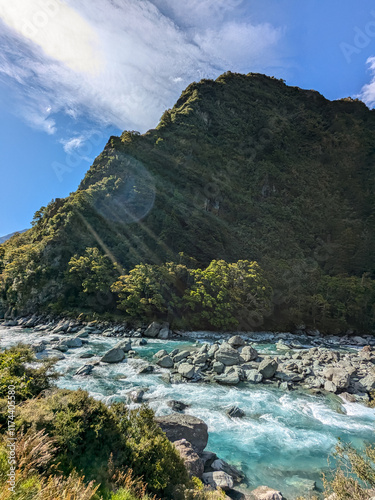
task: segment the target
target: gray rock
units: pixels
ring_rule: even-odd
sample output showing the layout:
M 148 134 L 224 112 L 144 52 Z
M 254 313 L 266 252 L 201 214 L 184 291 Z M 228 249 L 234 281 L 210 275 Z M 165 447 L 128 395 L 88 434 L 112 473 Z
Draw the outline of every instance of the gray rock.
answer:
M 173 361 L 176 363 L 185 359 L 190 356 L 191 352 L 187 350 L 182 350 L 184 351 L 181 351 L 173 357 Z
M 237 371 L 234 371 L 230 373 L 223 373 L 225 374 L 215 376 L 214 378 L 218 383 L 226 385 L 235 385 L 239 383 L 240 379 L 239 375 Z
M 210 358 L 212 358 L 214 355 L 219 349 L 219 345 L 218 344 L 214 344 L 209 348 L 207 353 Z
M 83 338 L 87 338 L 89 336 L 90 330 L 88 330 L 85 328 L 81 329 L 75 336 L 76 337 Z
M 237 348 L 245 345 L 245 342 L 241 336 L 237 335 L 234 335 L 236 336 L 232 336 L 228 341 L 228 345 L 229 343 L 232 347 Z
M 222 471 L 231 476 L 235 484 L 236 483 L 240 483 L 245 477 L 245 475 L 240 471 L 233 466 L 221 459 L 217 459 L 211 464 L 211 468 L 217 471 Z
M 170 335 L 170 332 L 169 327 L 163 327 L 165 328 L 161 328 L 157 336 L 160 339 L 168 339 Z
M 206 423 L 202 420 L 196 417 L 189 415 L 177 413 L 170 414 L 172 415 L 156 417 L 155 419 L 158 424 L 165 433 L 168 439 L 173 442 L 183 439 L 185 439 L 190 442 L 194 449 L 198 454 L 202 453 L 207 444 L 208 438 L 208 432 Z
M 143 346 L 148 344 L 147 340 L 143 338 L 138 338 L 140 339 L 137 339 L 133 341 L 132 342 L 133 346 Z
M 122 349 L 125 353 L 129 352 L 132 348 L 132 345 L 130 341 L 126 340 L 124 341 L 122 341 L 115 345 L 115 348 Z
M 258 356 L 258 351 L 251 346 L 244 346 L 240 351 L 240 360 L 245 362 L 249 362 L 255 360 Z
M 218 373 L 216 374 L 221 374 L 223 373 L 225 368 L 224 364 L 218 361 L 215 361 L 212 366 L 214 372 Z
M 38 353 L 44 351 L 46 348 L 46 346 L 44 342 L 42 341 L 40 342 L 38 342 L 31 345 L 31 349 L 36 353 Z
M 360 379 L 359 384 L 368 392 L 369 392 L 375 389 L 375 374 L 369 374 L 365 377 Z
M 261 383 L 263 379 L 263 377 L 262 373 L 259 373 L 258 370 L 254 369 L 250 370 L 246 370 L 245 373 L 246 378 L 249 382 L 257 384 L 257 383 Z
M 146 365 L 146 366 L 141 367 L 138 372 L 138 374 L 146 374 L 153 373 L 155 369 L 154 370 L 154 366 L 150 365 Z
M 157 362 L 158 365 L 163 368 L 172 368 L 174 365 L 172 358 L 168 355 L 161 357 Z
M 81 367 L 75 372 L 75 375 L 85 376 L 90 375 L 94 367 L 92 364 L 86 364 Z
M 245 412 L 241 409 L 236 406 L 233 406 L 226 411 L 227 415 L 232 418 L 242 418 L 244 415 L 245 417 Z M 220 470 L 222 469 L 217 469 Z
M 190 364 L 186 363 L 181 363 L 178 367 L 178 373 L 179 373 L 185 378 L 190 379 L 194 376 L 195 370 L 194 366 Z
M 77 348 L 82 347 L 83 344 L 81 339 L 79 338 L 77 338 L 73 337 L 75 338 L 66 339 L 62 341 L 68 348 Z
M 252 500 L 285 500 L 285 499 L 280 491 L 275 490 L 266 486 L 261 486 L 251 491 L 249 499 Z
M 350 375 L 347 370 L 341 368 L 337 368 L 331 367 L 323 370 L 323 375 L 328 381 L 332 381 L 337 388 L 337 389 L 342 390 L 348 388 L 350 384 Z
M 331 381 L 327 380 L 324 385 L 324 390 L 328 392 L 336 393 L 337 392 L 337 388 L 335 384 Z
M 190 477 L 196 477 L 201 478 L 204 471 L 204 465 L 203 461 L 196 452 L 190 442 L 185 439 L 180 439 L 182 440 L 175 441 L 174 444 L 175 447 L 178 451 L 184 463 Z
M 217 455 L 213 452 L 207 451 L 203 451 L 200 456 L 205 466 L 208 465 L 214 461 L 217 457 Z
M 123 350 L 119 348 L 111 348 L 101 359 L 101 361 L 107 363 L 118 363 L 124 360 L 125 358 L 125 354 Z
M 159 323 L 155 322 L 153 322 L 147 327 L 144 333 L 144 336 L 150 338 L 156 338 L 158 335 L 162 327 Z
M 52 349 L 57 350 L 61 352 L 67 352 L 68 350 L 68 346 L 67 348 L 66 344 L 62 343 L 58 343 L 58 344 L 52 347 Z
M 140 388 L 138 388 L 133 390 L 128 393 L 128 396 L 131 401 L 135 403 L 139 403 L 142 402 L 143 398 L 143 397 L 145 393 L 144 389 Z
M 174 400 L 170 400 L 172 401 L 168 401 L 167 404 L 173 411 L 178 412 L 182 412 L 187 408 L 190 406 L 180 401 Z
M 163 349 L 161 350 L 160 350 L 153 355 L 153 358 L 156 359 L 161 359 L 163 357 L 168 355 L 167 351 Z
M 225 491 L 232 489 L 234 484 L 232 477 L 224 472 L 220 471 L 211 472 L 203 473 L 202 478 L 203 483 L 215 489 L 220 488 Z
M 276 372 L 278 365 L 278 363 L 273 359 L 269 358 L 265 358 L 260 364 L 258 370 L 263 376 L 263 379 L 268 379 L 273 377 Z
M 239 352 L 228 344 L 229 343 L 223 343 L 220 347 L 215 353 L 215 357 L 216 361 L 218 361 L 222 363 L 226 366 L 232 366 L 238 364 L 239 364 L 240 359 Z

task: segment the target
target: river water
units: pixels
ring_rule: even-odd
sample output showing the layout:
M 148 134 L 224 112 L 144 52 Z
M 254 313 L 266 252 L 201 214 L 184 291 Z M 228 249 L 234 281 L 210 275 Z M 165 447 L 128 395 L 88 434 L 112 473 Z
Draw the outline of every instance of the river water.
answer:
M 201 418 L 208 424 L 209 432 L 208 450 L 216 452 L 218 456 L 236 466 L 246 474 L 248 487 L 252 489 L 260 485 L 266 485 L 281 490 L 289 500 L 305 493 L 306 480 L 315 480 L 319 490 L 322 486 L 321 473 L 328 470 L 327 457 L 332 452 L 339 437 L 361 448 L 365 442 L 375 442 L 375 410 L 355 403 L 343 403 L 336 397 L 320 397 L 298 392 L 284 392 L 268 386 L 243 384 L 235 387 L 227 387 L 214 384 L 197 383 L 167 384 L 160 377 L 165 370 L 160 369 L 154 374 L 138 374 L 139 368 L 152 358 L 153 354 L 163 347 L 168 351 L 177 348 L 190 348 L 194 342 L 150 340 L 146 346 L 134 348 L 141 358 L 129 359 L 120 364 L 96 366 L 90 376 L 84 377 L 74 376 L 75 370 L 84 364 L 98 358 L 87 360 L 78 358 L 82 353 L 91 353 L 97 356 L 102 355 L 118 342 L 119 338 L 108 338 L 93 335 L 89 337 L 89 344 L 77 349 L 69 349 L 64 358 L 56 364 L 56 370 L 62 375 L 57 382 L 57 386 L 72 389 L 84 388 L 94 397 L 108 403 L 125 398 L 127 392 L 137 387 L 148 388 L 144 399 L 155 411 L 158 416 L 172 412 L 166 403 L 173 398 L 191 405 L 185 412 Z M 22 342 L 29 343 L 50 337 L 29 329 L 0 327 L 0 344 L 2 348 Z M 231 419 L 226 414 L 226 409 L 235 404 L 245 411 L 246 415 L 243 419 Z M 274 344 L 256 346 L 259 351 L 273 351 Z

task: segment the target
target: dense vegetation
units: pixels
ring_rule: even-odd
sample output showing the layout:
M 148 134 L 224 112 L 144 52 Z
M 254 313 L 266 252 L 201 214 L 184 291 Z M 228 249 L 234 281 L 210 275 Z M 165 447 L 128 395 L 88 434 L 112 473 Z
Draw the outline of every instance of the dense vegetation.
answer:
M 18 313 L 46 309 L 59 313 L 68 309 L 115 313 L 119 292 L 121 309 L 131 296 L 111 284 L 141 280 L 142 265 L 155 272 L 177 273 L 183 270 L 166 268 L 180 265 L 179 253 L 184 252 L 188 269 L 190 298 L 185 297 L 183 307 L 192 309 L 191 326 L 201 320 L 216 328 L 226 328 L 235 323 L 244 328 L 290 328 L 301 323 L 327 331 L 370 330 L 374 328 L 375 204 L 374 192 L 375 116 L 362 102 L 349 99 L 331 102 L 316 92 L 286 86 L 285 82 L 257 74 L 242 75 L 227 72 L 215 81 L 207 80 L 192 84 L 184 91 L 174 107 L 164 113 L 157 128 L 142 135 L 126 131 L 119 137 L 111 137 L 104 150 L 96 159 L 76 192 L 64 199 L 57 199 L 36 212 L 32 229 L 0 245 L 0 308 L 3 314 L 13 311 Z M 272 291 L 271 306 L 258 317 L 256 307 L 238 311 L 238 295 L 228 311 L 233 320 L 222 321 L 217 303 L 210 312 L 210 295 L 216 302 L 220 287 L 214 279 L 209 286 L 198 284 L 209 271 L 212 261 L 223 262 L 216 278 L 223 279 L 227 268 L 243 260 L 257 263 L 264 279 Z M 234 297 L 226 289 L 222 303 Z M 169 300 L 166 292 L 161 300 Z

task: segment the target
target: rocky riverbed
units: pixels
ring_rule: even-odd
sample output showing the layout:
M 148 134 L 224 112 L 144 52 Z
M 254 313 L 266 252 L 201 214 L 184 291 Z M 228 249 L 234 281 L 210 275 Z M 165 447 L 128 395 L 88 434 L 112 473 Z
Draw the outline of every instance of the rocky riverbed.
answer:
M 62 375 L 57 384 L 62 387 L 87 389 L 93 396 L 108 402 L 121 399 L 134 408 L 144 401 L 154 409 L 169 438 L 175 442 L 192 473 L 201 476 L 207 484 L 223 486 L 232 498 L 262 498 L 266 493 L 265 484 L 276 498 L 282 498 L 280 490 L 289 500 L 301 495 L 319 494 L 321 470 L 326 470 L 326 459 L 339 437 L 359 445 L 364 441 L 372 441 L 375 422 L 375 411 L 365 406 L 371 394 L 374 369 L 373 338 L 356 336 L 326 337 L 302 330 L 296 334 L 275 334 L 267 332 L 236 335 L 215 334 L 208 332 L 174 333 L 165 325 L 152 324 L 136 330 L 120 325 L 97 323 L 89 324 L 67 319 L 56 320 L 37 317 L 17 319 L 0 327 L 0 340 L 3 347 L 20 342 L 31 344 L 39 357 L 59 356 L 56 370 Z M 200 435 L 198 448 L 188 428 L 195 429 L 195 424 L 206 429 L 206 439 Z M 236 494 L 231 488 L 247 492 Z

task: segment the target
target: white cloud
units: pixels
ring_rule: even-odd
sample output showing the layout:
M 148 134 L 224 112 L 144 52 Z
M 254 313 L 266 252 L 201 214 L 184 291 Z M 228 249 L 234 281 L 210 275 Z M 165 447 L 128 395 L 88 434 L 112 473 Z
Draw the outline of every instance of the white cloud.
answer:
M 365 102 L 369 107 L 373 107 L 375 104 L 375 57 L 372 57 L 368 58 L 367 63 L 372 74 L 372 81 L 368 84 L 367 84 L 363 87 L 359 96 L 359 98 Z
M 55 130 L 54 113 L 63 112 L 73 118 L 86 117 L 98 123 L 143 131 L 156 125 L 163 111 L 172 105 L 186 84 L 204 77 L 214 77 L 228 69 L 240 71 L 266 70 L 277 59 L 277 45 L 282 32 L 268 24 L 253 25 L 227 18 L 241 4 L 242 0 L 186 0 L 179 2 L 168 0 L 14 0 L 0 0 L 0 16 L 4 24 L 0 41 L 4 49 L 0 57 L 0 77 L 10 85 L 15 85 L 21 100 L 22 112 L 28 121 L 52 134 Z M 194 26 L 189 28 L 183 27 L 183 15 L 192 7 L 195 14 L 193 18 Z M 205 15 L 210 19 L 210 23 L 200 23 Z M 37 30 L 30 29 L 30 24 L 36 25 Z M 169 13 L 162 9 L 163 5 L 169 8 Z M 47 13 L 45 18 L 40 12 Z
M 65 152 L 70 154 L 71 153 L 75 150 L 79 149 L 84 143 L 86 138 L 82 135 L 75 137 L 65 140 L 63 139 L 60 141 L 62 144 Z

